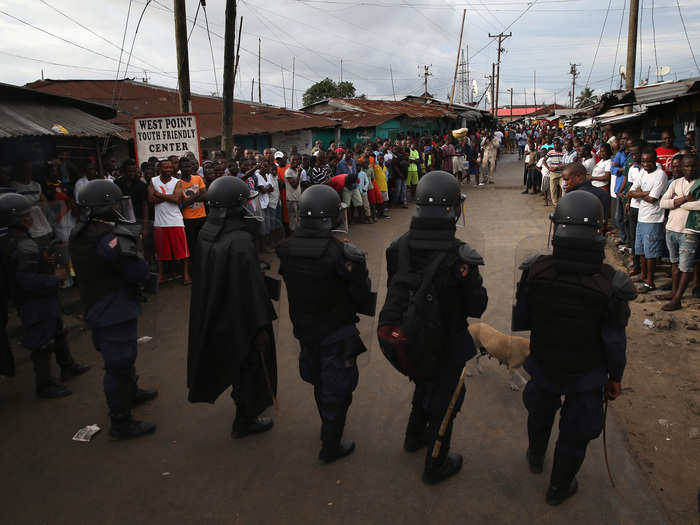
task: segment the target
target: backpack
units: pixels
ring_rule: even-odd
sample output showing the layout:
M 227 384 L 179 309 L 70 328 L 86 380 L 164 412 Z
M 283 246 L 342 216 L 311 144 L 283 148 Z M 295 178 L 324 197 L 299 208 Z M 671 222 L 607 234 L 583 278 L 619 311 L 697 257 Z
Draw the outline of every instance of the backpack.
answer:
M 437 253 L 422 273 L 411 270 L 410 262 L 409 240 L 406 236 L 399 240 L 399 261 L 398 270 L 389 282 L 386 299 L 379 316 L 378 329 L 378 338 L 383 354 L 398 371 L 411 378 L 431 378 L 437 375 L 444 355 L 446 338 L 443 330 L 439 302 L 433 281 L 436 271 L 446 256 L 446 252 Z

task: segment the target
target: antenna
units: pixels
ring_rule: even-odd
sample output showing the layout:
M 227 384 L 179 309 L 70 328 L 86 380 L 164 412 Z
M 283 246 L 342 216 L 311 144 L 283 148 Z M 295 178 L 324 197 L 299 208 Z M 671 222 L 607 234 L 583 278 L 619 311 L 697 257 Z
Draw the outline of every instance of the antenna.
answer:
M 657 76 L 657 81 L 661 82 L 663 81 L 663 77 L 669 74 L 671 70 L 672 69 L 668 66 L 660 66 L 655 70 L 656 78 Z

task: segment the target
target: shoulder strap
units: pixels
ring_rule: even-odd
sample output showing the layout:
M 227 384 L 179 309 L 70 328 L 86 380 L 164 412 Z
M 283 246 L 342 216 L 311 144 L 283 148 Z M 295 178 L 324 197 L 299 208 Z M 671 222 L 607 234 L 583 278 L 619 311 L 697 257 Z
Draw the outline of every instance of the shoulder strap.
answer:
M 436 272 L 439 267 L 447 255 L 447 251 L 442 251 L 435 255 L 433 259 L 427 267 L 426 267 L 420 287 L 416 293 L 419 294 L 425 293 L 425 292 L 432 282 Z

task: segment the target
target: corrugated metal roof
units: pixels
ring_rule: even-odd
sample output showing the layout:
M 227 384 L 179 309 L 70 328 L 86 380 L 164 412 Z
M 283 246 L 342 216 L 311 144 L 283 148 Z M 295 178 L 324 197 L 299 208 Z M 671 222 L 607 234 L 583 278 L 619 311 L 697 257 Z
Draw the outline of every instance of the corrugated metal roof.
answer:
M 341 111 L 328 114 L 331 118 L 338 119 L 342 122 L 342 129 L 352 129 L 366 127 L 375 127 L 395 118 L 400 116 L 400 114 L 376 114 L 363 112 Z
M 700 92 L 700 77 L 695 77 L 674 82 L 665 82 L 644 86 L 634 88 L 635 100 L 638 104 L 649 104 L 669 100 L 688 95 L 693 93 Z
M 28 87 L 57 94 L 76 97 L 111 105 L 114 93 L 118 94 L 118 114 L 114 123 L 131 130 L 132 117 L 142 116 L 179 113 L 179 96 L 176 90 L 128 80 L 46 80 L 30 83 Z M 234 101 L 233 134 L 238 135 L 265 134 L 313 128 L 324 128 L 335 127 L 338 123 L 326 117 L 299 112 L 262 104 L 252 104 Z M 222 98 L 192 94 L 192 111 L 197 115 L 201 139 L 221 136 Z
M 531 107 L 512 107 L 512 116 L 525 116 L 535 112 L 543 108 L 543 106 Z M 497 117 L 510 117 L 511 113 L 511 109 L 509 108 L 498 108 L 497 113 Z
M 75 107 L 53 104 L 47 104 L 25 101 L 4 101 L 0 102 L 0 138 L 8 138 L 20 136 L 52 135 L 105 137 L 119 134 L 125 130 L 109 122 L 92 115 Z
M 338 112 L 363 112 L 378 115 L 405 116 L 411 118 L 459 118 L 456 113 L 439 104 L 406 100 L 402 101 L 330 98 L 310 105 L 301 109 L 310 109 L 317 114 L 334 114 Z M 327 112 L 323 105 L 329 106 Z

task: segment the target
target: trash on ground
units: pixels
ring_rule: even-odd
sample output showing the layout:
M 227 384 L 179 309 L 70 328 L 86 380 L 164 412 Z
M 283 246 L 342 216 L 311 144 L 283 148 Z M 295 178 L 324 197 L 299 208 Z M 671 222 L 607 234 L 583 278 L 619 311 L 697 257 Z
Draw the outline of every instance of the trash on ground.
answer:
M 140 344 L 146 343 L 150 342 L 153 338 L 150 336 L 142 336 L 137 339 L 137 343 Z
M 649 328 L 653 328 L 654 327 L 654 323 L 650 318 L 649 320 L 648 318 L 643 321 L 643 325 Z
M 93 425 L 89 425 L 79 429 L 73 437 L 72 440 L 82 442 L 90 442 L 93 436 L 97 434 L 101 429 L 98 425 L 94 424 Z

